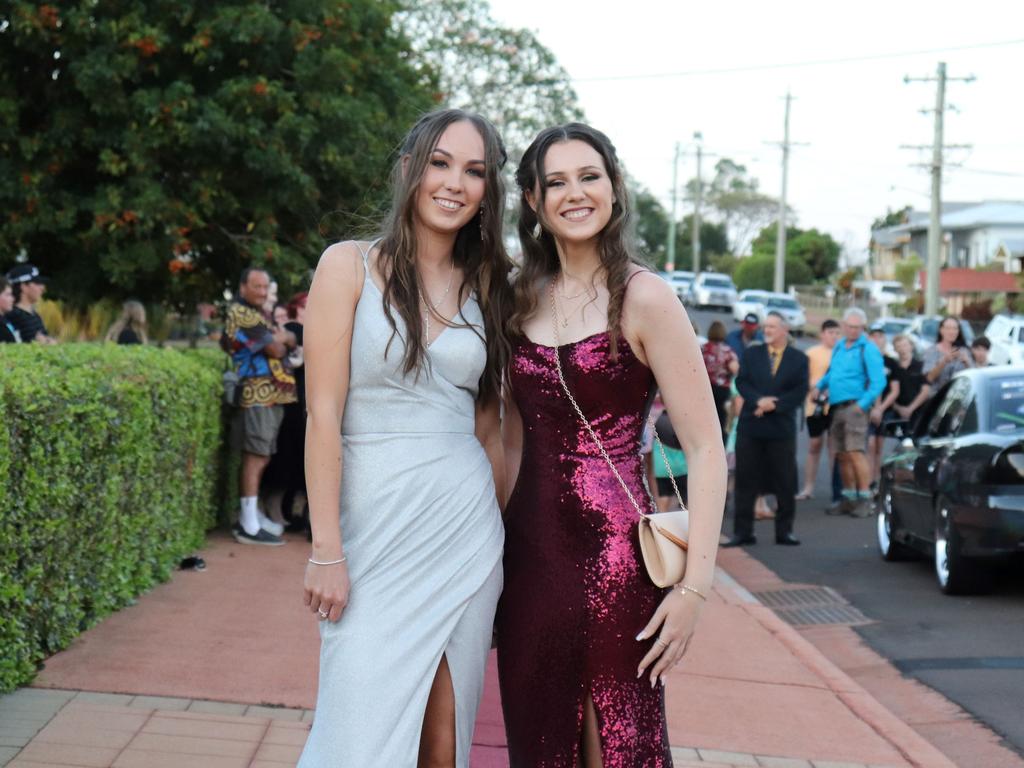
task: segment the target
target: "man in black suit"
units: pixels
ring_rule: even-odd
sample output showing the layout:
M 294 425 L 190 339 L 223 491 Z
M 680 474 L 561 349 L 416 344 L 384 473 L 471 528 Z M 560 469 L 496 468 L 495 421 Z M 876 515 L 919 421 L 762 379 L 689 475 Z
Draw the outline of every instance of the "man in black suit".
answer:
M 782 315 L 774 311 L 768 313 L 763 328 L 765 343 L 746 349 L 736 380 L 736 386 L 743 399 L 743 407 L 738 421 L 736 448 L 734 534 L 722 547 L 744 546 L 757 543 L 753 530 L 755 500 L 758 493 L 773 492 L 778 502 L 775 524 L 776 544 L 799 545 L 800 541 L 792 533 L 797 485 L 796 448 L 796 414 L 802 407 L 808 391 L 808 359 L 804 353 L 788 345 L 788 324 Z

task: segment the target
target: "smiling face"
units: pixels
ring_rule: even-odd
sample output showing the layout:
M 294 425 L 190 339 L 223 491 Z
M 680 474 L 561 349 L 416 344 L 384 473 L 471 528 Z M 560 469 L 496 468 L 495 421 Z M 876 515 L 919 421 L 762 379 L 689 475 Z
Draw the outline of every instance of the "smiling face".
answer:
M 432 230 L 447 234 L 455 234 L 473 218 L 479 210 L 485 191 L 485 148 L 483 138 L 471 122 L 463 120 L 451 123 L 442 134 L 433 150 L 418 186 L 416 198 L 416 216 L 419 223 Z
M 578 243 L 591 240 L 598 236 L 611 219 L 614 200 L 614 188 L 601 155 L 589 144 L 579 139 L 552 144 L 543 160 L 545 176 L 526 199 L 536 211 L 539 199 L 543 207 L 540 216 L 543 226 L 558 240 Z M 544 185 L 544 196 L 540 195 L 540 185 Z
M 940 340 L 948 344 L 953 344 L 957 339 L 960 333 L 960 328 L 959 323 L 954 317 L 946 317 L 939 326 Z
M 242 299 L 254 307 L 260 307 L 266 302 L 270 286 L 270 279 L 268 274 L 260 270 L 253 270 L 249 272 L 246 282 L 241 284 L 239 293 Z

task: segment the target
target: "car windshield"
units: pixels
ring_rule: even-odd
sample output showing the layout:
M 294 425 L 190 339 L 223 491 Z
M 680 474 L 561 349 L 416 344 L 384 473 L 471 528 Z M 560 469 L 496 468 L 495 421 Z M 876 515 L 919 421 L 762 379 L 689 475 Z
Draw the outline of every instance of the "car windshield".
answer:
M 795 299 L 787 298 L 773 297 L 768 299 L 767 306 L 773 308 L 793 309 L 794 310 L 799 309 L 799 306 Z
M 745 292 L 742 295 L 742 300 L 750 302 L 763 302 L 765 299 L 765 294 L 762 292 Z
M 922 321 L 920 335 L 924 338 L 932 340 L 936 338 L 938 329 L 939 321 L 938 319 L 927 319 Z
M 1006 433 L 1024 430 L 1024 376 L 995 378 L 989 384 L 990 411 L 989 420 L 989 429 L 996 433 Z
M 908 329 L 909 323 L 904 321 L 885 321 L 883 325 L 884 332 L 888 335 L 892 335 L 900 333 Z
M 727 277 L 704 277 L 703 284 L 708 287 L 723 288 L 732 288 L 732 281 Z
M 898 294 L 902 294 L 903 290 L 901 286 L 883 285 L 881 289 L 883 293 Z

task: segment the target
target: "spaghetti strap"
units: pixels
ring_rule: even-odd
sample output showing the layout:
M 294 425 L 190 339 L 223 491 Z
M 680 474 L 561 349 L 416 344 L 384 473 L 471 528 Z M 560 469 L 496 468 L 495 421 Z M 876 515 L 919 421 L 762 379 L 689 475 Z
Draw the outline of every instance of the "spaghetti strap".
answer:
M 362 241 L 353 241 L 359 250 L 365 267 L 368 267 L 368 259 L 369 251 L 375 243 L 364 244 Z

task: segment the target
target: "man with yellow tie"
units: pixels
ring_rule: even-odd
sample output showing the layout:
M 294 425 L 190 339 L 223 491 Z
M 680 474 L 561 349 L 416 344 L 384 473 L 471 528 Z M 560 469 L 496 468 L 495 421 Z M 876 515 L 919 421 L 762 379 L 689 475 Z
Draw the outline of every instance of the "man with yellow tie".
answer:
M 734 534 L 722 547 L 753 545 L 757 542 L 753 531 L 755 499 L 759 493 L 774 492 L 778 502 L 775 524 L 775 542 L 781 545 L 799 545 L 800 541 L 792 532 L 795 513 L 795 498 L 797 487 L 796 444 L 797 416 L 808 390 L 808 359 L 804 353 L 789 345 L 788 323 L 779 312 L 768 312 L 763 327 L 765 343 L 746 349 L 735 383 L 744 402 L 737 427 L 734 526 Z

